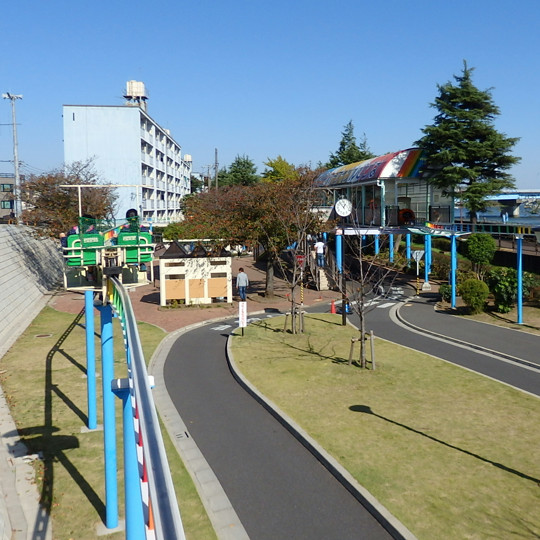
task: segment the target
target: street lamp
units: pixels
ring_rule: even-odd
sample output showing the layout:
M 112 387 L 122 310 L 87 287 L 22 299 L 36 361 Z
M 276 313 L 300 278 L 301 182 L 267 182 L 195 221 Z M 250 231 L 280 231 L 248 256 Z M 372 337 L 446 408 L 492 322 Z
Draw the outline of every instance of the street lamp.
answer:
M 15 219 L 19 218 L 22 210 L 20 202 L 19 189 L 20 182 L 18 153 L 17 130 L 15 106 L 15 101 L 24 97 L 21 95 L 16 95 L 9 93 L 2 93 L 2 98 L 11 100 L 12 114 L 13 144 L 14 166 L 14 209 Z

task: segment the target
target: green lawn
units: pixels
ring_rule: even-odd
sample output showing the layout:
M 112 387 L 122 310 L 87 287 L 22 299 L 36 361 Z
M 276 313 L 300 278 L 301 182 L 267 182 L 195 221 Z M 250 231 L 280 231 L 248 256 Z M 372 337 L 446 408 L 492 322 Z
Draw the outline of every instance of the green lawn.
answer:
M 390 511 L 421 539 L 508 538 L 540 537 L 540 460 L 538 456 L 540 445 L 540 399 L 427 355 L 378 339 L 375 343 L 377 370 L 371 371 L 347 365 L 351 337 L 356 335 L 354 328 L 341 326 L 341 315 L 314 315 L 307 318 L 307 331 L 303 336 L 282 332 L 283 321 L 280 317 L 249 325 L 243 337 L 233 337 L 232 349 L 235 361 L 248 379 L 310 434 Z
M 247 378 L 292 417 L 419 538 L 528 538 L 540 536 L 540 461 L 537 456 L 540 445 L 540 400 L 493 381 L 428 356 L 376 339 L 376 372 L 347 365 L 352 328 L 341 326 L 341 316 L 319 315 L 307 317 L 307 332 L 300 336 L 282 332 L 283 318 L 276 318 L 248 326 L 244 337 L 233 338 L 234 358 Z M 102 432 L 80 433 L 86 422 L 86 391 L 83 319 L 46 308 L 0 362 L 2 386 L 18 427 L 31 452 L 43 452 L 43 461 L 36 462 L 37 482 L 53 518 L 54 538 L 93 539 L 104 514 L 104 493 Z M 189 477 L 167 436 L 165 438 L 187 538 L 204 540 L 216 537 Z M 165 334 L 149 324 L 138 325 L 147 361 Z M 124 368 L 121 339 L 116 339 L 116 376 L 123 376 Z M 121 442 L 118 442 L 120 512 L 123 513 Z M 101 424 L 101 400 L 98 395 L 98 420 Z M 105 538 L 124 538 L 123 532 Z
M 32 453 L 41 453 L 44 459 L 36 461 L 36 479 L 43 503 L 50 511 L 53 521 L 53 538 L 60 539 L 92 540 L 96 538 L 96 526 L 104 521 L 105 507 L 103 452 L 103 431 L 81 433 L 81 428 L 87 424 L 86 369 L 84 318 L 45 308 L 6 355 L 0 360 L 1 383 L 19 432 Z M 216 537 L 189 476 L 165 431 L 164 437 L 187 538 L 191 540 L 207 540 Z M 141 322 L 138 327 L 147 362 L 157 346 L 166 335 L 161 329 Z M 125 357 L 119 324 L 115 318 L 115 377 L 125 376 Z M 117 441 L 120 519 L 124 518 L 123 495 L 122 444 L 120 435 Z M 97 382 L 98 423 L 102 425 L 101 379 L 98 375 Z M 117 404 L 117 432 L 121 435 L 122 423 L 120 402 Z M 101 538 L 121 539 L 125 537 L 124 531 Z M 99 357 L 99 337 L 94 344 Z M 99 333 L 99 323 L 96 319 L 96 333 Z

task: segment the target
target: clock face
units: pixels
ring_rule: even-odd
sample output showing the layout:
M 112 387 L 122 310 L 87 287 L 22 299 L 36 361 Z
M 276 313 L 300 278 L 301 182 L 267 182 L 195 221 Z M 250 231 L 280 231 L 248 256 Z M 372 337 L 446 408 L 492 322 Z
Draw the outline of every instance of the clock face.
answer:
M 335 210 L 338 215 L 344 217 L 349 216 L 352 210 L 352 202 L 347 199 L 339 199 L 335 204 Z

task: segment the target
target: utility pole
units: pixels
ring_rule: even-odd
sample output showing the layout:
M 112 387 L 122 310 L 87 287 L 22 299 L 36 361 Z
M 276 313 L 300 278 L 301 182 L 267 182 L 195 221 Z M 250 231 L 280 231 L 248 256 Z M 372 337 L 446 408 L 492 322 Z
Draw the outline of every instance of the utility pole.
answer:
M 211 180 L 210 171 L 211 165 L 207 165 L 207 173 L 206 178 L 208 185 L 207 187 L 208 189 L 209 192 L 211 188 Z
M 14 172 L 15 176 L 14 181 L 14 210 L 15 218 L 18 220 L 22 211 L 19 191 L 20 181 L 19 166 L 18 151 L 17 130 L 15 106 L 15 101 L 24 97 L 21 95 L 16 95 L 9 93 L 3 93 L 2 98 L 11 100 L 12 114 L 13 144 L 14 164 Z
M 218 188 L 218 150 L 216 147 L 215 152 L 215 185 L 216 191 Z

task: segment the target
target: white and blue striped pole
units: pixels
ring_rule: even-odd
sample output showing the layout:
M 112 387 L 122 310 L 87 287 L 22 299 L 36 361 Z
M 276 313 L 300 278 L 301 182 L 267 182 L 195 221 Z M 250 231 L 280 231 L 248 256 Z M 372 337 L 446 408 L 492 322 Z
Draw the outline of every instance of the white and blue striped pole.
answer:
M 392 263 L 394 262 L 394 238 L 393 234 L 390 234 L 389 237 L 389 262 Z

